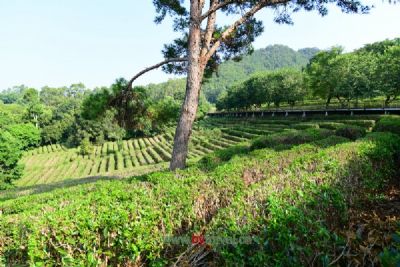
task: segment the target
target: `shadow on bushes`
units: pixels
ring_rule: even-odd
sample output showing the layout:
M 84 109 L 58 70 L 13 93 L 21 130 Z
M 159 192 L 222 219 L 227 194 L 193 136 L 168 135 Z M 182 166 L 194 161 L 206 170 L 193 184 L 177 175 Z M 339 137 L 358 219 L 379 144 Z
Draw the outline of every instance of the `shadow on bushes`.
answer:
M 247 144 L 242 144 L 227 148 L 228 149 L 219 150 L 204 157 L 199 161 L 198 165 L 202 170 L 207 171 L 213 170 L 221 164 L 228 161 L 235 156 L 245 155 L 256 149 L 270 148 L 276 151 L 280 151 L 290 149 L 297 145 L 310 143 L 309 144 L 322 148 L 327 148 L 327 147 L 350 141 L 348 138 L 334 135 L 334 131 L 324 129 L 308 128 L 304 130 L 297 130 L 293 129 L 260 137 L 252 141 L 251 145 Z
M 368 192 L 372 192 L 386 185 L 389 179 L 393 178 L 398 164 L 396 160 L 400 150 L 400 136 L 388 133 L 371 133 L 358 143 L 329 149 L 323 153 L 315 152 L 292 162 L 286 169 L 279 173 L 272 188 L 271 181 L 261 181 L 242 194 L 229 206 L 218 211 L 208 231 L 213 240 L 234 241 L 210 245 L 219 255 L 213 258 L 218 266 L 323 266 L 334 265 L 343 266 L 359 264 L 366 266 L 380 265 L 379 250 L 364 251 L 362 255 L 357 251 L 352 251 L 350 242 L 357 244 L 358 240 L 349 240 L 347 236 L 340 235 L 347 222 L 348 209 L 355 204 Z M 315 141 L 326 147 L 348 139 L 342 137 L 332 136 L 326 139 Z M 186 259 L 193 259 L 193 252 L 180 254 Z M 250 242 L 246 243 L 239 242 L 250 238 Z

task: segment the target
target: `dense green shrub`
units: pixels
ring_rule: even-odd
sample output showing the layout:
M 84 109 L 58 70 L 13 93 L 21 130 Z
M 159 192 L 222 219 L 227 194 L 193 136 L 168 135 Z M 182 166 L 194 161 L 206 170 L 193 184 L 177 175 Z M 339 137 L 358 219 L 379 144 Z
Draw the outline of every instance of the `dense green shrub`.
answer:
M 215 168 L 220 165 L 220 164 L 229 160 L 235 156 L 246 154 L 250 151 L 249 146 L 248 144 L 242 144 L 240 145 L 236 145 L 222 150 L 218 150 L 212 153 L 205 156 L 199 161 L 198 165 L 203 169 L 210 170 Z
M 92 153 L 94 148 L 89 139 L 90 138 L 84 138 L 81 142 L 79 149 L 79 151 L 81 155 L 88 155 Z
M 365 136 L 366 132 L 365 128 L 359 127 L 361 126 L 349 125 L 345 125 L 340 127 L 335 131 L 335 133 L 336 135 L 341 136 L 347 138 L 351 140 L 355 140 L 364 136 Z
M 301 123 L 295 124 L 291 127 L 298 130 L 301 130 L 311 128 L 316 128 L 316 129 L 320 128 L 318 124 L 316 123 L 309 122 L 307 123 Z
M 26 124 L 0 125 L 0 190 L 11 187 L 14 180 L 20 178 L 22 174 L 22 166 L 18 163 L 22 155 L 22 151 L 32 147 L 37 146 L 40 139 L 40 132 L 33 124 Z
M 21 166 L 18 163 L 19 160 L 22 154 L 20 141 L 7 131 L 0 131 L 0 190 L 10 187 L 13 181 L 21 176 L 22 172 Z
M 294 130 L 287 130 L 283 132 L 264 136 L 258 138 L 253 141 L 251 147 L 252 150 L 256 149 L 267 148 L 274 148 L 278 149 L 285 148 L 295 145 L 301 144 L 318 140 L 325 138 L 333 134 L 333 132 L 329 130 L 325 129 L 319 129 L 309 128 L 302 131 Z
M 320 122 L 318 123 L 320 128 L 330 129 L 331 130 L 335 130 L 345 125 L 344 123 L 332 122 Z
M 180 102 L 171 97 L 167 97 L 165 98 L 160 100 L 152 104 L 149 108 L 149 112 L 151 113 L 152 119 L 152 127 L 159 130 L 164 126 L 169 123 L 175 123 L 178 119 L 180 111 Z
M 375 124 L 375 120 L 367 119 L 363 120 L 359 119 L 345 119 L 347 120 L 339 119 L 341 120 L 336 120 L 336 122 L 341 123 L 347 124 L 354 125 L 366 128 L 370 128 L 374 126 Z
M 340 136 L 333 135 L 323 139 L 312 142 L 310 143 L 312 144 L 322 148 L 327 148 L 331 146 L 348 142 L 350 142 L 350 139 Z
M 12 136 L 16 138 L 20 141 L 20 147 L 21 149 L 25 149 L 38 146 L 40 139 L 40 130 L 30 123 L 26 123 L 28 124 L 15 124 L 7 126 L 6 125 L 6 130 L 11 133 Z
M 400 116 L 384 116 L 377 122 L 373 130 L 379 132 L 392 132 L 400 135 Z

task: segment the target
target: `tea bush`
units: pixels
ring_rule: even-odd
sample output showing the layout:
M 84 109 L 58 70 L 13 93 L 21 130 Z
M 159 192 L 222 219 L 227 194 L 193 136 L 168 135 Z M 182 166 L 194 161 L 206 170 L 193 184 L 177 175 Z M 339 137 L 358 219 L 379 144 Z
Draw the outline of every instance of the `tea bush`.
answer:
M 319 124 L 311 122 L 307 122 L 309 123 L 301 123 L 295 124 L 291 127 L 298 130 L 301 130 L 311 128 L 316 128 L 316 129 L 320 128 Z
M 273 266 L 307 266 L 312 261 L 318 266 L 326 266 L 337 257 L 335 248 L 345 245 L 346 241 L 344 237 L 338 236 L 333 230 L 346 222 L 348 206 L 350 202 L 356 204 L 358 192 L 365 188 L 369 188 L 371 180 L 377 181 L 375 188 L 384 185 L 388 178 L 394 174 L 396 167 L 393 157 L 400 149 L 400 137 L 389 134 L 374 134 L 355 143 L 348 143 L 337 145 L 321 151 L 309 145 L 304 145 L 293 148 L 290 152 L 283 151 L 289 161 L 282 171 L 252 186 L 229 206 L 220 210 L 209 225 L 207 231 L 210 236 L 234 237 L 237 241 L 241 237 L 250 237 L 252 242 L 248 244 L 239 243 L 232 246 L 225 244 L 218 244 L 216 249 L 222 256 L 221 264 L 228 266 L 259 266 L 267 264 Z M 290 160 L 293 153 L 301 153 L 301 156 Z M 262 165 L 258 169 L 263 170 L 270 166 Z M 309 152 L 303 154 L 304 149 Z
M 335 130 L 343 126 L 345 126 L 345 124 L 344 123 L 332 122 L 320 122 L 318 123 L 320 128 L 330 129 L 331 130 Z
M 351 125 L 345 125 L 340 127 L 335 131 L 335 133 L 336 135 L 341 136 L 347 138 L 351 140 L 355 140 L 365 136 L 366 132 L 365 128 L 359 126 Z
M 312 142 L 310 143 L 312 144 L 322 148 L 328 148 L 328 147 L 343 143 L 350 142 L 351 140 L 347 138 L 340 136 L 333 135 L 323 139 Z
M 384 116 L 377 122 L 374 128 L 374 131 L 381 132 L 392 132 L 400 135 L 400 116 Z
M 283 148 L 314 141 L 320 140 L 325 138 L 333 134 L 333 132 L 329 130 L 325 129 L 319 129 L 309 128 L 301 131 L 295 130 L 287 130 L 283 132 L 259 137 L 252 142 L 251 148 L 252 150 L 256 149 L 267 148 Z

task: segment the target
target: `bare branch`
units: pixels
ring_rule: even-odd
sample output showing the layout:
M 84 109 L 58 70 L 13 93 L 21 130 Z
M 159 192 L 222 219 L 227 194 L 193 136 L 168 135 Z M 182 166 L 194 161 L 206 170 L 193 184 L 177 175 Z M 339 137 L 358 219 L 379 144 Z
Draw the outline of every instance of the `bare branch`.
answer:
M 166 64 L 176 62 L 181 62 L 188 61 L 188 59 L 186 58 L 169 58 L 171 59 L 167 59 L 159 63 L 149 67 L 141 71 L 134 76 L 133 77 L 129 82 L 127 88 L 130 89 L 132 88 L 132 85 L 135 80 L 144 74 L 154 69 L 156 69 Z

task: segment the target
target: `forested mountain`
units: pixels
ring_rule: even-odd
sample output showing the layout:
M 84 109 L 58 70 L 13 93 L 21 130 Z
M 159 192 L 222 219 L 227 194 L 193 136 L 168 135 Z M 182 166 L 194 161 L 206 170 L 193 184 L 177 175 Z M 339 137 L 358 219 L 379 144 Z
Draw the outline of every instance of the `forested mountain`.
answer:
M 221 92 L 225 90 L 234 83 L 240 81 L 247 79 L 249 75 L 259 71 L 272 70 L 287 67 L 292 67 L 299 68 L 303 67 L 308 63 L 309 59 L 320 50 L 316 48 L 304 48 L 297 51 L 283 45 L 272 45 L 262 49 L 255 50 L 253 54 L 245 56 L 241 61 L 237 62 L 231 60 L 224 63 L 219 67 L 219 71 L 205 84 L 203 86 L 203 91 L 206 97 L 210 102 L 215 103 Z
M 210 103 L 215 103 L 219 95 L 234 83 L 246 80 L 248 76 L 256 72 L 268 70 L 273 70 L 288 67 L 300 68 L 306 66 L 310 59 L 320 50 L 317 48 L 304 48 L 297 51 L 283 45 L 272 45 L 262 49 L 255 50 L 253 54 L 244 56 L 241 61 L 237 61 L 230 60 L 223 63 L 219 66 L 218 73 L 214 73 L 212 77 L 203 84 L 202 94 Z M 185 78 L 180 79 L 171 79 L 167 82 L 156 84 L 149 84 L 147 87 L 149 95 L 157 99 L 161 99 L 167 96 L 175 97 L 180 96 L 183 100 L 185 89 Z

